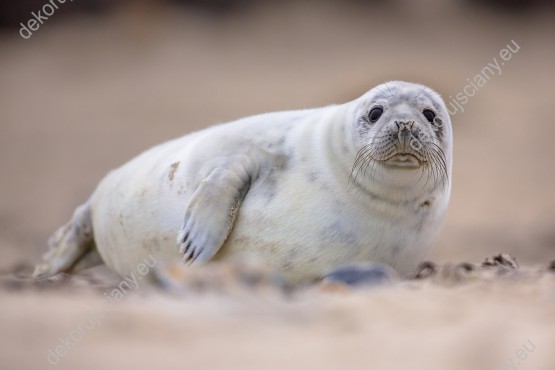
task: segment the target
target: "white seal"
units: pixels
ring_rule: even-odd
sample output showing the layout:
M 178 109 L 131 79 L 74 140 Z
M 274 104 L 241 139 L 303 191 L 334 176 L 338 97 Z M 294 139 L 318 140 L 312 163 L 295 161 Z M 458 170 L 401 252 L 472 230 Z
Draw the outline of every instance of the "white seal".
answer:
M 263 114 L 212 127 L 154 147 L 107 175 L 87 202 L 77 209 L 72 220 L 52 236 L 45 263 L 36 267 L 35 276 L 50 276 L 60 272 L 73 272 L 103 262 L 122 276 L 129 274 L 147 257 L 167 261 L 181 258 L 187 264 L 198 264 L 235 257 L 254 257 L 282 272 L 293 282 L 315 279 L 342 265 L 358 262 L 375 262 L 388 264 L 405 276 L 413 272 L 418 263 L 424 259 L 439 232 L 449 200 L 451 176 L 452 138 L 450 119 L 445 104 L 436 92 L 421 85 L 395 81 L 379 85 L 354 101 L 316 109 Z

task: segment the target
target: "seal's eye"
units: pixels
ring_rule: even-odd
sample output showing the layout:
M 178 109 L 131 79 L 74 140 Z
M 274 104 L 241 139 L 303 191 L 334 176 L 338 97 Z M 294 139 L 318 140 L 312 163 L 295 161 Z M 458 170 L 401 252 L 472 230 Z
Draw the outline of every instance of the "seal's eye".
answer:
M 432 110 L 428 109 L 424 109 L 423 112 L 423 114 L 427 120 L 431 123 L 433 122 L 436 115 Z
M 379 107 L 376 107 L 372 109 L 369 114 L 369 119 L 371 123 L 375 123 L 381 116 L 383 113 L 383 108 Z

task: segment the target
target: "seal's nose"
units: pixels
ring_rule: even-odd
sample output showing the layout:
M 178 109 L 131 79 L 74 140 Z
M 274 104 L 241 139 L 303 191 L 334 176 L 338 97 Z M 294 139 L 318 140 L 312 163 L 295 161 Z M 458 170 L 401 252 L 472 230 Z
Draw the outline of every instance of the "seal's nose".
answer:
M 409 144 L 413 136 L 412 128 L 413 130 L 414 121 L 395 121 L 396 127 L 397 125 L 398 130 L 397 134 L 400 145 L 400 149 L 405 152 L 409 150 Z
M 410 132 L 412 129 L 414 122 L 415 121 L 395 121 L 395 123 L 397 126 L 398 130 L 400 133 L 406 130 Z

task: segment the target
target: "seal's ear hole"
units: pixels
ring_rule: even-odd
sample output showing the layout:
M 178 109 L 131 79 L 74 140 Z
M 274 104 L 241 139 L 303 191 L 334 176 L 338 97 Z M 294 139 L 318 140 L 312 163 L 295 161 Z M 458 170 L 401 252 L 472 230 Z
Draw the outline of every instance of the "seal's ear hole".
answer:
M 369 116 L 369 121 L 372 123 L 374 123 L 380 118 L 383 113 L 383 108 L 381 107 L 374 107 L 369 113 L 368 118 Z
M 432 110 L 428 109 L 424 109 L 423 112 L 423 114 L 428 121 L 428 122 L 432 123 L 433 122 L 436 115 Z

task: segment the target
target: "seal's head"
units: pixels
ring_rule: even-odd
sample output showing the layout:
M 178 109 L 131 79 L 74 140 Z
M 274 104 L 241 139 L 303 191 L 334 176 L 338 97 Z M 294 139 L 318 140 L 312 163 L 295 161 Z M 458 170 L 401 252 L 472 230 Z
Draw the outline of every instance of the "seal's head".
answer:
M 379 183 L 386 186 L 411 187 L 447 187 L 450 181 L 452 144 L 451 124 L 447 109 L 441 97 L 428 87 L 407 82 L 393 81 L 385 83 L 374 88 L 357 100 L 355 112 L 353 132 L 358 151 L 351 176 L 355 182 L 365 182 L 364 177 L 374 184 Z

